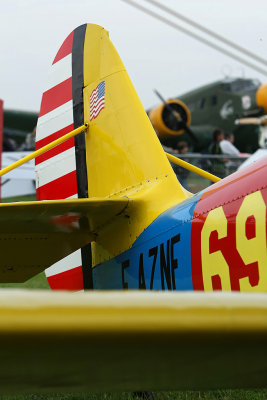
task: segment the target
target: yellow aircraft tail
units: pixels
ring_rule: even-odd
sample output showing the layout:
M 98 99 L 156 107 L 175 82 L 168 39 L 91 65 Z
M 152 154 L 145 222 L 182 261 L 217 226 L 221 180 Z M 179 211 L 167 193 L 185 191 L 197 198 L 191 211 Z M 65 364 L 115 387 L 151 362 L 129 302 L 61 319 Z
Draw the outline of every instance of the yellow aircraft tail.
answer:
M 175 175 L 128 76 L 124 66 L 110 40 L 107 31 L 97 25 L 85 24 L 74 30 L 63 43 L 53 62 L 47 88 L 43 94 L 37 127 L 36 150 L 85 123 L 89 125 L 87 132 L 70 139 L 36 158 L 37 200 L 52 200 L 80 198 L 116 199 L 121 198 L 128 198 L 129 204 L 128 210 L 97 230 L 97 238 L 92 245 L 87 245 L 73 255 L 68 256 L 46 271 L 51 287 L 78 290 L 84 287 L 91 287 L 92 279 L 85 278 L 91 267 L 109 259 L 130 248 L 135 240 L 151 222 L 167 209 L 188 197 L 188 192 L 182 188 Z M 67 283 L 58 284 L 59 280 L 64 281 L 68 274 Z M 68 282 L 77 282 L 73 287 Z
M 179 183 L 164 152 L 155 132 L 130 80 L 125 68 L 119 56 L 109 38 L 108 32 L 99 26 L 88 24 L 85 31 L 83 67 L 84 75 L 84 87 L 83 91 L 84 105 L 84 122 L 89 123 L 89 131 L 85 138 L 86 148 L 86 157 L 89 197 L 128 197 L 135 201 L 140 200 L 138 209 L 133 208 L 130 212 L 131 225 L 122 218 L 116 230 L 116 240 L 114 240 L 114 224 L 108 232 L 103 232 L 98 241 L 93 246 L 93 265 L 100 263 L 128 249 L 139 234 L 161 213 L 171 206 L 189 196 Z
M 86 29 L 84 47 L 84 122 L 89 122 L 89 132 L 86 138 L 86 154 L 89 196 L 105 197 L 134 186 L 151 179 L 160 178 L 168 174 L 173 189 L 165 197 L 169 197 L 174 192 L 183 196 L 183 191 L 180 187 L 158 139 L 131 82 L 124 66 L 109 38 L 108 33 L 100 26 L 88 24 Z

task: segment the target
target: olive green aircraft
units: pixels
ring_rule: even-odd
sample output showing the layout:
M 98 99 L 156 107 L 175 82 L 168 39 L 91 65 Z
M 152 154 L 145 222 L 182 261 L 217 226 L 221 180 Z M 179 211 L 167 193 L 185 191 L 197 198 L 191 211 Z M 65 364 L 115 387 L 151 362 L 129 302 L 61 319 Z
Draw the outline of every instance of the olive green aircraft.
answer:
M 208 147 L 212 139 L 212 133 L 217 128 L 227 131 L 233 132 L 235 136 L 235 144 L 241 152 L 252 153 L 259 147 L 260 133 L 258 126 L 254 125 L 236 125 L 235 122 L 237 118 L 252 117 L 259 117 L 267 113 L 267 85 L 262 85 L 259 80 L 255 79 L 233 78 L 225 78 L 225 79 L 206 85 L 177 97 L 165 101 L 159 93 L 155 91 L 162 101 L 160 105 L 148 111 L 149 117 L 162 143 L 168 146 L 175 148 L 180 141 L 187 141 L 190 147 L 194 151 L 205 151 Z
M 38 113 L 36 112 L 30 112 L 19 110 L 15 110 L 7 109 L 6 111 L 4 107 L 4 151 L 9 149 L 7 147 L 5 150 L 5 139 L 9 137 L 15 140 L 18 147 L 24 142 L 27 133 L 32 132 L 35 127 L 37 123 Z
M 247 117 L 259 117 L 267 113 L 267 85 L 262 85 L 258 79 L 232 78 L 225 79 L 211 83 L 177 97 L 165 101 L 160 94 L 156 92 L 162 101 L 161 104 L 149 110 L 148 114 L 153 126 L 157 133 L 162 144 L 175 148 L 180 141 L 187 141 L 192 151 L 206 151 L 212 139 L 212 132 L 217 128 L 235 133 L 235 144 L 241 152 L 252 153 L 259 148 L 260 132 L 259 127 L 253 124 L 245 125 L 235 125 L 236 119 Z M 4 110 L 4 137 L 11 135 L 19 145 L 24 141 L 25 135 L 33 130 L 37 123 L 38 113 L 12 110 Z

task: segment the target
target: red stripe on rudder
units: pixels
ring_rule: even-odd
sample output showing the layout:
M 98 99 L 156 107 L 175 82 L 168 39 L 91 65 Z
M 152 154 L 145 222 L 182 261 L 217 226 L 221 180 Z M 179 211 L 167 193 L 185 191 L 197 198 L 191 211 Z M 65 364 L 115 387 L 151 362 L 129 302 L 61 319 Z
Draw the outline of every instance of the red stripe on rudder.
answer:
M 54 133 L 42 139 L 37 141 L 35 144 L 35 150 L 38 150 L 48 144 L 49 144 L 55 140 L 74 130 L 74 126 L 75 125 L 71 124 Z
M 80 267 L 77 267 L 49 277 L 47 277 L 48 282 L 52 290 L 67 290 L 76 291 L 81 290 L 84 288 L 83 283 L 83 277 L 82 266 L 78 266 Z
M 74 31 L 72 31 L 67 38 L 66 38 L 58 51 L 54 60 L 53 63 L 54 64 L 72 52 L 73 40 Z
M 46 114 L 60 106 L 64 104 L 72 99 L 72 76 L 64 81 L 43 93 L 40 110 L 39 117 L 40 117 Z
M 43 155 L 36 157 L 35 161 L 35 165 L 37 165 L 42 162 L 74 146 L 74 138 L 71 138 L 66 141 L 52 149 L 44 153 Z M 60 138 L 70 132 L 74 129 L 74 125 L 70 123 L 70 125 L 44 138 L 36 142 L 35 146 L 35 150 L 38 150 L 43 147 Z
M 37 165 L 69 149 L 73 147 L 74 147 L 74 138 L 71 138 L 61 144 L 58 145 L 50 150 L 47 151 L 43 154 L 35 159 L 35 165 Z
M 77 194 L 77 183 L 76 170 L 69 173 L 44 185 L 37 188 L 36 192 L 37 200 L 43 200 L 64 199 Z

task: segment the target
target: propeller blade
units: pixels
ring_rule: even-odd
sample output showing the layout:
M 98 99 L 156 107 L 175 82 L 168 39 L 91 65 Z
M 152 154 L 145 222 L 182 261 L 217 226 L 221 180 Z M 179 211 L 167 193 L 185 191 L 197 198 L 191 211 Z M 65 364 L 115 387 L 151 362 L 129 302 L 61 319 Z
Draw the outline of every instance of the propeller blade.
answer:
M 181 118 L 180 114 L 173 109 L 166 101 L 162 95 L 155 89 L 154 88 L 154 92 L 163 103 L 165 106 L 170 112 L 182 125 L 182 127 L 185 131 L 195 143 L 198 143 L 198 139 L 197 138 L 191 129 L 186 125 L 185 121 Z
M 184 129 L 186 132 L 195 143 L 198 143 L 199 141 L 198 139 L 190 128 L 185 124 L 183 125 L 185 125 L 184 128 Z

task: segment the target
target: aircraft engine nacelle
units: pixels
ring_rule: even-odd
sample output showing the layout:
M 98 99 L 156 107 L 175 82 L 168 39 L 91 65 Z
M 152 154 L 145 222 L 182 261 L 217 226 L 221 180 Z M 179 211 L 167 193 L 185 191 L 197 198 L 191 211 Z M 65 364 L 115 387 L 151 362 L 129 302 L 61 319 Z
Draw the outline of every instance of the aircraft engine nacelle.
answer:
M 258 89 L 256 93 L 256 101 L 258 106 L 263 108 L 265 113 L 267 113 L 267 84 L 262 84 Z
M 148 115 L 154 128 L 159 136 L 163 138 L 183 134 L 185 126 L 189 126 L 191 122 L 191 116 L 190 112 L 188 108 L 182 101 L 175 99 L 171 99 L 166 102 L 168 106 L 163 103 L 148 112 Z M 170 106 L 174 111 L 174 113 L 170 110 Z

